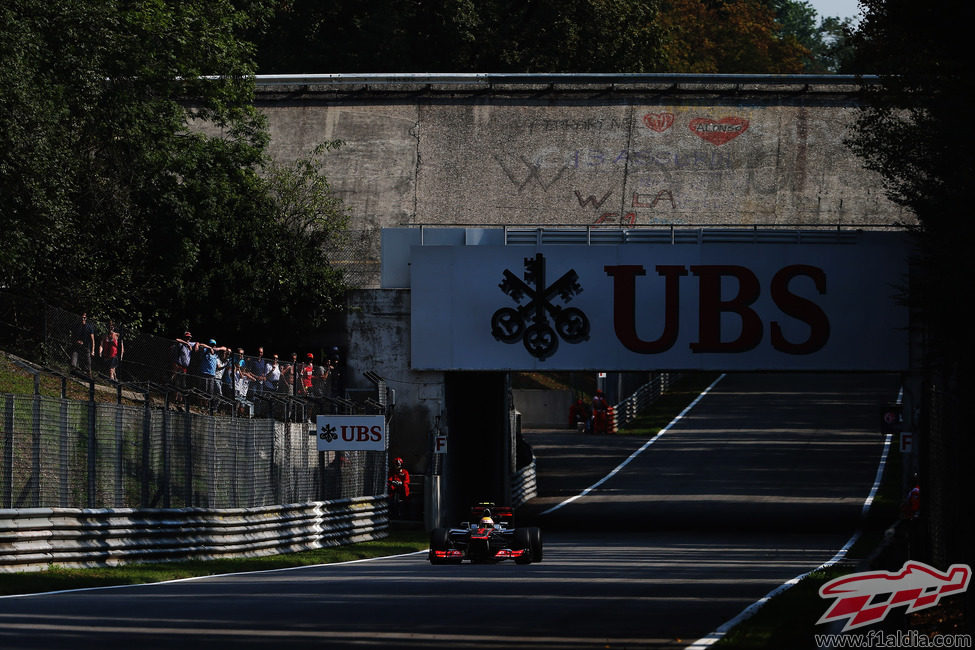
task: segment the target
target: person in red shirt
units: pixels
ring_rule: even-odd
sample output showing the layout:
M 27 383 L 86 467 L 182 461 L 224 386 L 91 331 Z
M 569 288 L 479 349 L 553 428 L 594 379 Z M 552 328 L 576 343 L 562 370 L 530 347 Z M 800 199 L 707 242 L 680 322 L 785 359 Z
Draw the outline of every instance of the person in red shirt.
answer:
M 389 494 L 390 512 L 390 517 L 396 519 L 401 519 L 407 514 L 410 492 L 410 477 L 409 472 L 405 469 L 402 457 L 396 457 L 390 469 L 387 484 Z
M 601 390 L 597 390 L 592 401 L 592 431 L 596 434 L 606 434 L 608 431 L 608 410 L 609 404 Z
M 302 391 L 305 395 L 310 395 L 313 383 L 314 367 L 314 355 L 311 353 L 307 353 L 306 358 L 306 362 L 302 367 L 300 371 L 300 384 Z
M 589 418 L 588 410 L 582 398 L 580 396 L 570 408 L 569 413 L 569 427 L 581 430 L 587 426 L 588 416 Z
M 120 363 L 124 354 L 124 347 L 121 338 L 115 329 L 114 324 L 110 321 L 109 326 L 109 330 L 102 339 L 99 346 L 99 354 L 108 370 L 110 381 L 117 381 L 117 374 L 116 370 Z

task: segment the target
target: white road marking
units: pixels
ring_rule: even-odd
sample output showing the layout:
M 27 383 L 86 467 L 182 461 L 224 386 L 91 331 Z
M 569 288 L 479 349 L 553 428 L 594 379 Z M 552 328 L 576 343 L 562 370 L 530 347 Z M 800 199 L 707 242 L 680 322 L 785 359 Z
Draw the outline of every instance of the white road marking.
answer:
M 654 436 L 604 477 L 578 494 L 563 501 L 540 513 L 541 516 L 551 513 L 588 494 L 614 476 L 681 420 L 707 394 L 727 375 L 722 374 L 713 382 L 689 405 L 669 423 Z

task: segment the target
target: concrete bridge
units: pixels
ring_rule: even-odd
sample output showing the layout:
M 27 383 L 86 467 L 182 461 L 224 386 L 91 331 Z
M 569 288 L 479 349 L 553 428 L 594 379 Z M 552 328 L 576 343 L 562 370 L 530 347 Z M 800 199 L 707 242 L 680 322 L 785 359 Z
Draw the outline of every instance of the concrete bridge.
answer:
M 354 228 L 373 233 L 362 252 L 373 265 L 358 277 L 362 287 L 378 288 L 379 228 L 415 225 L 739 225 L 824 225 L 877 226 L 912 220 L 910 215 L 884 197 L 880 182 L 844 144 L 857 104 L 857 81 L 850 76 L 768 75 L 292 75 L 258 78 L 257 104 L 270 120 L 272 157 L 283 161 L 309 154 L 319 142 L 339 139 L 346 144 L 327 157 L 326 176 L 354 214 Z
M 497 477 L 491 498 L 503 500 L 504 477 L 512 470 L 510 419 L 503 412 L 510 393 L 504 372 L 466 372 L 461 368 L 418 370 L 411 355 L 411 305 L 418 304 L 408 285 L 383 285 L 383 229 L 411 227 L 481 227 L 525 225 L 541 228 L 650 229 L 718 228 L 876 230 L 914 221 L 910 214 L 885 199 L 880 182 L 844 144 L 857 108 L 858 85 L 855 78 L 839 76 L 645 75 L 290 75 L 258 78 L 257 106 L 269 117 L 272 157 L 283 162 L 307 155 L 322 141 L 343 140 L 345 146 L 327 156 L 325 174 L 351 211 L 361 244 L 345 260 L 358 289 L 350 296 L 344 329 L 349 386 L 372 388 L 362 373 L 374 371 L 397 392 L 391 428 L 391 452 L 404 457 L 412 472 L 426 472 L 433 466 L 429 433 L 439 426 L 450 430 L 450 455 L 443 476 L 463 476 L 472 471 Z

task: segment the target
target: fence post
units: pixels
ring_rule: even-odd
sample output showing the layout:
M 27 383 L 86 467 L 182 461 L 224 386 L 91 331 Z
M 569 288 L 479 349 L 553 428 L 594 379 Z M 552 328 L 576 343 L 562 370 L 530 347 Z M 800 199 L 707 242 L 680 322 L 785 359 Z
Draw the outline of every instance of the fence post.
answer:
M 151 438 L 152 416 L 150 397 L 147 385 L 144 407 L 141 458 L 142 473 L 141 471 L 141 484 L 140 505 L 143 507 L 149 507 L 150 493 L 150 480 L 152 476 L 150 464 L 150 452 Z M 168 409 L 168 405 L 164 408 Z
M 95 397 L 95 384 L 94 379 L 90 379 L 89 388 L 88 432 L 88 507 L 94 508 L 96 501 L 96 485 L 97 451 Z
M 184 494 L 184 507 L 193 507 L 193 463 L 192 440 L 192 416 L 187 402 L 186 412 L 184 415 L 184 442 L 185 446 L 184 457 L 184 473 L 185 477 Z
M 13 449 L 15 437 L 14 432 L 14 395 L 7 395 L 5 400 L 4 413 L 4 444 L 3 465 L 0 483 L 3 487 L 3 492 L 0 496 L 0 503 L 3 507 L 8 509 L 12 508 L 13 480 Z
M 160 450 L 162 465 L 161 489 L 163 497 L 163 508 L 170 508 L 170 476 L 168 435 L 170 418 L 169 409 L 169 394 L 167 391 L 166 398 L 165 407 L 162 414 L 162 422 L 160 442 Z
M 69 422 L 70 410 L 68 400 L 63 397 L 60 404 L 59 451 L 59 470 L 60 496 L 59 503 L 61 507 L 70 507 L 68 475 L 70 444 Z
M 209 434 L 207 444 L 207 452 L 205 460 L 206 465 L 209 469 L 208 492 L 208 501 L 206 505 L 211 508 L 218 507 L 218 496 L 216 488 L 217 484 L 217 473 L 216 418 L 211 418 L 208 427 Z
M 30 493 L 31 497 L 31 507 L 41 507 L 40 493 L 41 481 L 41 396 L 36 393 L 33 397 L 32 410 L 32 463 L 31 472 L 32 476 Z
M 120 401 L 116 408 L 115 424 L 116 428 L 115 473 L 115 481 L 114 500 L 113 507 L 125 507 L 123 485 L 124 431 L 124 424 L 123 407 Z M 120 384 L 119 394 L 121 397 L 121 386 Z

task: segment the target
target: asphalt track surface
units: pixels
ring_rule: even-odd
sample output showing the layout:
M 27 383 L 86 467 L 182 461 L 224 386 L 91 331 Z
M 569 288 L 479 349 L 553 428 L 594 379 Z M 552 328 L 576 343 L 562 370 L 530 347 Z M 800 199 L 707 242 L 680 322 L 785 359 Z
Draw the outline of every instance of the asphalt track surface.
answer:
M 874 478 L 884 443 L 876 428 L 880 405 L 897 397 L 897 377 L 880 375 L 740 374 L 726 376 L 685 417 L 597 488 L 563 506 L 558 505 L 591 486 L 647 442 L 629 436 L 588 436 L 567 431 L 528 433 L 537 453 L 541 496 L 519 512 L 519 518 L 542 525 L 546 552 L 543 562 L 521 567 L 508 562 L 492 565 L 430 566 L 423 554 L 291 570 L 224 576 L 152 585 L 0 599 L 0 648 L 364 648 L 479 648 L 500 644 L 515 648 L 681 648 L 705 636 L 778 585 L 829 560 L 852 534 Z

